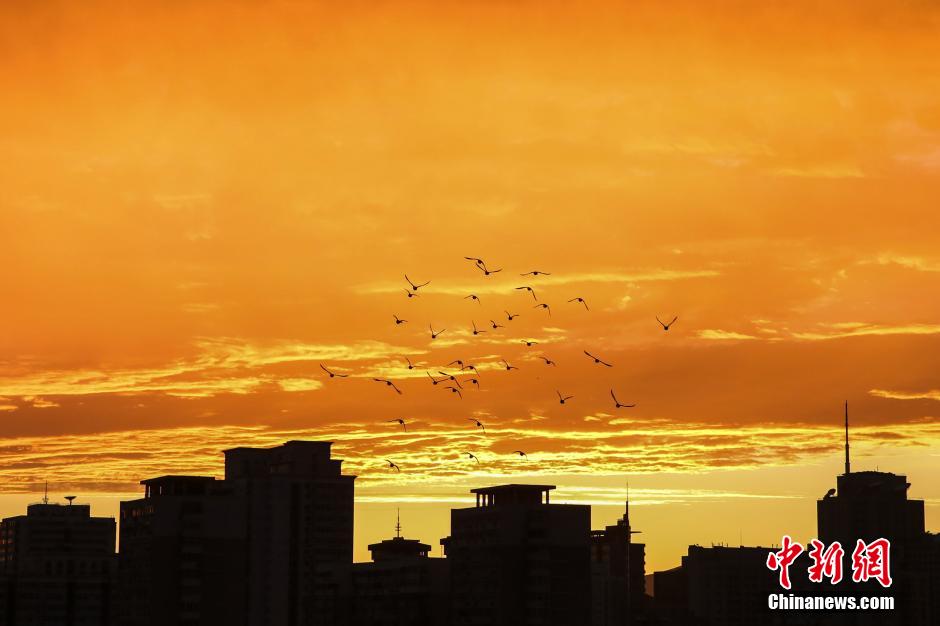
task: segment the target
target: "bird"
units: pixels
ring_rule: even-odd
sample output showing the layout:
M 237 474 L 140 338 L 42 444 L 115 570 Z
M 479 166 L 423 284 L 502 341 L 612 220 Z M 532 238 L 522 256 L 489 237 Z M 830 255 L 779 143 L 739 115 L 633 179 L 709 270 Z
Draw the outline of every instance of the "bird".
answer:
M 476 378 L 472 378 L 468 380 L 470 381 L 469 382 L 477 387 L 478 391 L 480 389 L 480 385 L 478 379 Z
M 484 272 L 484 276 L 488 276 L 495 273 L 501 272 L 502 268 L 497 269 L 493 270 L 489 270 L 484 263 L 482 264 L 477 264 L 476 267 Z
M 514 314 L 507 311 L 503 311 L 506 313 L 508 321 L 510 321 L 511 322 L 514 318 L 519 316 L 519 314 Z
M 399 318 L 398 316 L 393 314 L 393 316 L 395 320 L 396 325 L 399 325 L 408 322 L 408 320 Z
M 406 288 L 404 288 L 404 290 L 408 298 L 412 298 L 419 297 L 419 294 L 413 292 Z
M 463 299 L 470 299 L 475 301 L 479 304 L 481 305 L 481 301 L 479 297 L 478 296 L 474 294 L 470 294 L 470 295 L 464 297 Z
M 428 285 L 430 281 L 423 282 L 425 283 L 415 284 L 405 273 L 404 277 L 411 287 L 413 292 L 417 292 L 419 288 Z
M 431 333 L 431 339 L 433 340 L 435 339 L 446 330 L 446 328 L 442 329 L 439 331 L 434 331 L 433 326 L 429 324 L 429 328 Z
M 336 373 L 331 371 L 327 368 L 324 365 L 320 364 L 320 368 L 328 374 L 330 378 L 338 377 L 340 378 L 344 378 L 349 376 L 346 374 L 342 374 Z
M 406 357 L 405 356 L 407 364 L 407 369 L 411 370 L 415 369 L 415 367 L 410 360 L 410 358 Z
M 387 459 L 386 458 L 386 462 L 390 465 L 389 466 L 390 469 L 394 469 L 398 472 L 400 473 L 400 471 L 401 471 L 399 466 L 393 462 Z
M 426 372 L 432 383 L 435 386 L 441 382 L 445 382 L 443 381 L 447 379 L 438 380 L 433 377 L 430 373 L 431 372 Z
M 390 420 L 386 420 L 387 423 L 391 423 L 393 422 L 397 423 L 401 425 L 404 431 L 407 431 L 406 421 L 402 418 L 397 418 Z
M 527 455 L 524 451 L 518 450 L 514 450 L 513 453 L 525 458 L 527 461 L 528 459 Z
M 463 368 L 464 362 L 460 359 L 456 359 L 447 364 L 449 365 L 447 366 L 457 365 Z
M 606 362 L 590 353 L 585 350 L 584 353 L 586 355 L 590 358 L 593 359 L 595 364 L 600 364 L 604 365 L 608 367 L 612 367 L 612 364 Z
M 472 328 L 473 326 L 472 334 L 475 336 L 479 334 L 487 332 L 488 331 L 482 330 L 478 330 L 475 324 L 475 321 L 472 320 Z
M 508 371 L 514 369 L 519 369 L 519 368 L 515 366 L 511 366 L 505 359 L 500 360 L 504 365 L 506 370 Z
M 497 323 L 493 320 L 490 320 L 491 322 L 492 329 L 504 328 L 504 326 Z
M 672 321 L 671 320 L 668 324 L 661 321 L 657 315 L 656 318 L 659 323 L 663 327 L 664 331 L 668 331 L 673 324 L 678 320 L 678 316 L 675 316 Z
M 481 429 L 481 430 L 485 432 L 485 427 L 483 423 L 478 420 L 474 418 L 466 418 L 467 420 L 475 423 L 476 427 Z
M 540 358 L 545 361 L 546 365 L 549 366 L 557 366 L 557 364 L 552 360 L 544 356 L 540 356 L 537 358 Z
M 533 308 L 541 308 L 545 309 L 548 313 L 550 317 L 551 315 L 551 309 L 549 305 L 545 303 L 541 303 L 534 306 Z
M 461 391 L 457 388 L 452 386 L 448 386 L 444 388 L 446 389 L 450 389 L 452 393 L 456 393 L 462 400 L 462 395 Z
M 397 388 L 391 380 L 380 378 L 373 378 L 374 381 L 383 383 L 393 388 L 398 394 L 402 394 L 401 390 Z
M 620 403 L 614 392 L 612 388 L 609 393 L 615 402 L 615 408 L 632 408 L 636 406 L 635 404 L 624 404 Z
M 563 396 L 560 392 L 556 390 L 556 394 L 557 394 L 559 398 L 560 404 L 565 404 L 567 400 L 571 399 L 575 396 L 571 395 L 567 396 Z
M 589 308 L 584 299 L 585 298 L 579 297 L 577 297 L 572 299 L 568 300 L 569 303 L 573 302 L 577 302 L 583 304 L 584 308 L 589 311 Z
M 458 387 L 462 389 L 462 387 L 460 383 L 454 375 L 447 374 L 441 371 L 438 372 L 442 375 L 447 379 L 455 383 Z
M 532 270 L 534 271 L 527 272 L 519 275 L 523 276 L 527 276 L 530 275 L 534 276 L 545 275 L 550 275 L 550 273 L 542 271 L 536 270 Z
M 460 371 L 467 370 L 471 370 L 476 374 L 478 375 L 478 371 L 475 365 L 471 364 L 467 364 L 465 365 L 461 365 L 460 369 L 462 370 Z
M 474 455 L 471 453 L 467 452 L 468 458 L 475 460 L 478 465 L 480 462 L 478 458 Z
M 537 342 L 532 340 L 521 340 L 521 343 L 525 344 L 528 347 L 530 347 L 537 344 Z
M 519 290 L 527 290 L 532 295 L 533 299 L 537 301 L 537 298 L 535 292 L 533 288 L 529 286 L 520 286 L 522 287 L 517 287 L 514 289 Z
M 485 263 L 482 258 L 470 257 L 465 256 L 464 259 L 474 261 L 476 266 L 483 266 L 486 264 Z

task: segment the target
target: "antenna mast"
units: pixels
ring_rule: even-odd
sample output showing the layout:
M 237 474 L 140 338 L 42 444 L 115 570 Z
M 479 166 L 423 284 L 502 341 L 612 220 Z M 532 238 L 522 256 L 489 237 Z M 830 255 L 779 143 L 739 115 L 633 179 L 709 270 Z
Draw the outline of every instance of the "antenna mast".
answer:
M 49 503 L 48 494 L 48 481 L 45 481 L 44 495 L 43 500 L 43 504 L 47 504 Z
M 846 475 L 850 474 L 850 462 L 849 439 L 849 435 L 848 404 L 846 400 L 844 407 L 845 415 L 845 473 Z
M 397 509 L 397 519 L 395 528 L 396 532 L 396 538 L 400 538 L 401 534 L 400 513 L 400 509 L 401 508 Z

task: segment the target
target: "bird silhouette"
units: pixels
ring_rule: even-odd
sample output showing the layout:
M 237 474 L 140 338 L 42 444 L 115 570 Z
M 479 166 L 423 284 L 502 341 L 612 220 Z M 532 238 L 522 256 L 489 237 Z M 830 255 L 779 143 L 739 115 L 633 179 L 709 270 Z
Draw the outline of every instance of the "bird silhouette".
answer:
M 478 420 L 474 418 L 466 418 L 467 420 L 475 423 L 476 427 L 480 429 L 485 432 L 485 427 L 483 423 Z
M 438 372 L 447 379 L 455 383 L 458 387 L 462 389 L 462 386 L 455 376 L 450 374 L 445 373 L 441 371 Z
M 478 465 L 480 462 L 478 458 L 474 455 L 471 453 L 467 452 L 468 458 L 475 460 Z
M 632 408 L 636 406 L 635 404 L 624 404 L 620 403 L 615 394 L 612 388 L 609 392 L 615 403 L 615 408 L 619 409 L 620 408 Z
M 571 395 L 567 396 L 563 396 L 560 392 L 556 390 L 556 394 L 557 394 L 559 398 L 560 404 L 564 405 L 565 404 L 567 400 L 571 399 L 575 396 Z
M 525 458 L 527 461 L 528 459 L 528 458 L 527 454 L 523 451 L 519 450 L 514 450 L 513 453 Z
M 490 320 L 491 322 L 492 329 L 504 328 L 504 326 L 497 323 L 493 320 Z
M 411 370 L 415 369 L 415 367 L 410 360 L 410 358 L 406 357 L 405 356 L 407 364 L 407 369 Z
M 456 393 L 462 400 L 462 395 L 461 390 L 457 388 L 452 386 L 448 386 L 444 389 L 449 389 L 452 393 Z
M 398 394 L 402 394 L 401 390 L 395 386 L 393 382 L 387 379 L 379 378 L 373 378 L 374 381 L 383 383 L 395 390 Z
M 675 316 L 669 323 L 665 323 L 660 320 L 658 316 L 656 316 L 656 318 L 660 325 L 663 327 L 664 331 L 668 331 L 673 324 L 678 320 L 678 316 Z
M 595 364 L 600 364 L 604 365 L 608 367 L 612 367 L 612 364 L 606 362 L 585 350 L 584 353 L 586 355 L 590 358 L 593 359 Z
M 471 378 L 468 382 L 476 386 L 479 391 L 480 387 L 480 384 L 477 378 Z
M 436 386 L 438 384 L 447 380 L 447 378 L 440 380 L 435 379 L 430 373 L 431 372 L 426 372 L 432 383 L 432 384 Z
M 525 344 L 528 347 L 530 347 L 537 344 L 537 342 L 532 340 L 521 340 L 521 343 Z
M 503 311 L 506 313 L 508 321 L 512 321 L 515 317 L 519 317 L 521 315 L 517 314 L 514 314 L 507 311 Z
M 509 371 L 515 369 L 519 369 L 519 368 L 515 366 L 511 366 L 505 359 L 500 360 L 504 365 L 506 370 Z
M 466 370 L 470 370 L 474 372 L 476 374 L 478 374 L 478 371 L 475 365 L 471 364 L 467 364 L 465 365 L 461 365 L 460 367 L 461 371 Z
M 477 264 L 476 267 L 481 270 L 484 274 L 484 276 L 488 276 L 495 273 L 501 272 L 502 268 L 491 270 L 484 264 Z
M 557 364 L 552 360 L 544 356 L 540 356 L 538 357 L 544 360 L 547 366 L 557 366 Z
M 573 302 L 577 302 L 583 304 L 584 308 L 589 311 L 589 307 L 583 297 L 577 297 L 572 299 L 568 300 L 569 303 Z
M 446 330 L 446 328 L 442 329 L 439 331 L 434 331 L 433 327 L 430 323 L 429 327 L 431 335 L 431 339 L 433 340 L 435 339 Z
M 517 287 L 514 289 L 519 290 L 526 290 L 532 295 L 533 299 L 537 301 L 537 298 L 535 292 L 533 288 L 529 286 L 520 286 L 522 287 Z
M 404 288 L 404 290 L 408 298 L 414 298 L 419 297 L 419 294 L 413 292 L 406 288 Z
M 551 315 L 551 309 L 549 305 L 545 303 L 541 303 L 534 306 L 533 308 L 541 308 L 547 311 L 550 317 Z
M 456 359 L 448 363 L 448 366 L 457 365 L 463 368 L 464 362 L 460 359 Z
M 326 367 L 323 364 L 319 364 L 320 368 L 328 374 L 330 378 L 338 377 L 343 378 L 348 377 L 348 374 L 341 374 L 333 372 Z
M 463 299 L 470 299 L 477 302 L 480 306 L 481 305 L 481 301 L 479 297 L 478 296 L 474 294 L 470 294 L 470 295 L 464 297 Z
M 478 267 L 485 266 L 485 263 L 482 258 L 470 257 L 465 256 L 464 259 L 474 261 L 476 266 Z
M 401 425 L 404 431 L 407 431 L 406 421 L 402 418 L 396 418 L 398 419 L 386 420 L 387 423 L 397 423 Z
M 385 460 L 388 464 L 389 469 L 395 469 L 399 474 L 401 470 L 399 466 L 393 462 L 387 459 Z
M 472 334 L 475 336 L 479 334 L 487 332 L 487 331 L 478 329 L 475 324 L 475 321 L 472 320 L 472 329 L 473 327 Z
M 397 315 L 393 315 L 393 316 L 395 320 L 395 324 L 398 325 L 408 322 L 408 320 L 399 318 Z
M 419 288 L 428 285 L 431 281 L 427 281 L 423 283 L 416 284 L 405 274 L 405 278 L 411 287 L 413 292 L 417 292 Z
M 550 275 L 550 273 L 542 271 L 536 270 L 535 270 L 521 274 L 521 276 L 527 276 L 531 275 L 533 276 L 546 275 Z

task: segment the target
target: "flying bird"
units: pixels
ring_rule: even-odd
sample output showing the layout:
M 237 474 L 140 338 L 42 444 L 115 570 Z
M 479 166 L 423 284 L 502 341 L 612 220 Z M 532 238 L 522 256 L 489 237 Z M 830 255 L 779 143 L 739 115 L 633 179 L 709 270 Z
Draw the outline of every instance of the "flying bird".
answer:
M 440 371 L 438 372 L 442 375 L 447 379 L 455 383 L 458 387 L 462 389 L 462 387 L 460 383 L 454 375 L 451 375 Z
M 475 324 L 475 321 L 472 320 L 472 328 L 473 326 L 472 334 L 475 336 L 479 334 L 487 332 L 488 331 L 482 330 L 478 330 L 478 329 Z
M 533 340 L 521 340 L 521 343 L 525 344 L 528 347 L 530 347 L 537 344 L 537 342 Z
M 399 318 L 398 316 L 393 314 L 393 316 L 395 320 L 396 325 L 399 325 L 408 322 L 408 320 Z
M 535 270 L 521 274 L 521 276 L 526 276 L 530 275 L 534 276 L 545 275 L 550 275 L 550 273 L 542 271 L 536 270 Z
M 668 331 L 673 324 L 678 320 L 678 316 L 675 316 L 669 323 L 665 323 L 660 320 L 658 316 L 656 316 L 656 318 L 660 325 L 663 327 L 664 331 Z
M 552 360 L 544 356 L 540 356 L 537 358 L 540 358 L 545 361 L 546 365 L 549 366 L 557 366 L 557 364 Z
M 482 422 L 474 418 L 465 418 L 469 421 L 474 422 L 477 428 L 479 428 L 485 432 L 485 427 Z
M 595 364 L 600 364 L 604 365 L 608 367 L 612 367 L 612 365 L 606 362 L 585 350 L 584 353 L 586 355 L 590 358 L 593 359 Z
M 480 267 L 481 266 L 485 266 L 485 263 L 482 258 L 470 257 L 465 256 L 464 259 L 474 261 L 476 266 Z
M 413 292 L 406 288 L 404 288 L 404 290 L 408 298 L 412 298 L 419 297 L 419 294 Z
M 464 297 L 463 299 L 470 299 L 475 301 L 479 304 L 481 305 L 481 301 L 479 297 L 478 296 L 474 294 L 470 294 L 470 295 Z
M 484 272 L 484 276 L 488 276 L 495 273 L 501 272 L 502 268 L 497 269 L 493 270 L 489 270 L 484 263 L 482 264 L 477 264 L 477 268 Z
M 506 370 L 508 371 L 514 369 L 519 369 L 519 368 L 515 366 L 511 366 L 505 359 L 500 360 L 504 365 Z
M 518 450 L 514 450 L 513 453 L 525 458 L 527 461 L 528 459 L 527 455 L 524 451 Z
M 385 460 L 388 464 L 389 469 L 395 469 L 396 471 L 400 473 L 400 471 L 401 471 L 399 466 L 393 462 L 387 459 Z
M 419 288 L 428 285 L 431 281 L 427 281 L 423 283 L 416 284 L 405 274 L 405 278 L 411 287 L 413 292 L 417 292 Z
M 468 458 L 471 459 L 475 460 L 478 465 L 480 462 L 478 458 L 474 455 L 471 453 L 467 452 Z
M 468 364 L 466 365 L 461 365 L 460 369 L 463 371 L 464 370 L 471 370 L 476 374 L 478 375 L 478 371 L 474 364 Z
M 444 389 L 449 389 L 452 393 L 456 393 L 462 400 L 462 395 L 461 390 L 457 388 L 452 386 L 448 386 Z
M 392 388 L 396 391 L 399 395 L 402 394 L 401 390 L 396 387 L 393 382 L 387 379 L 379 378 L 373 378 L 374 381 L 383 383 Z
M 433 340 L 435 339 L 446 330 L 446 328 L 442 329 L 439 331 L 434 331 L 433 327 L 430 323 L 429 327 L 431 335 L 431 339 Z
M 507 311 L 503 311 L 506 313 L 508 321 L 510 321 L 511 322 L 514 318 L 519 316 L 519 314 L 514 314 Z
M 571 399 L 575 396 L 571 395 L 567 396 L 563 396 L 560 392 L 556 390 L 556 394 L 557 394 L 559 398 L 560 404 L 565 405 L 566 401 Z
M 469 382 L 477 387 L 478 391 L 480 389 L 480 385 L 478 379 L 476 378 L 472 378 L 468 380 L 470 381 Z
M 348 377 L 348 374 L 342 374 L 336 373 L 331 371 L 322 364 L 319 364 L 320 368 L 328 374 L 330 378 L 338 377 L 343 378 Z
M 589 311 L 589 307 L 583 297 L 577 297 L 572 299 L 568 300 L 569 303 L 573 302 L 577 302 L 583 304 L 584 308 Z
M 406 421 L 402 418 L 396 418 L 398 419 L 386 420 L 387 423 L 397 423 L 401 425 L 404 431 L 407 431 Z
M 534 306 L 533 308 L 541 308 L 545 309 L 548 313 L 550 317 L 551 315 L 551 309 L 549 305 L 545 303 L 541 303 Z
M 447 366 L 457 365 L 463 368 L 464 362 L 460 359 L 456 359 L 447 364 L 449 365 Z
M 407 369 L 411 370 L 415 369 L 415 367 L 410 360 L 410 358 L 406 357 L 406 361 L 408 365 L 407 364 Z
M 612 388 L 610 394 L 612 398 L 615 402 L 615 406 L 617 409 L 622 408 L 632 408 L 636 406 L 635 404 L 624 404 L 620 403 L 614 392 Z
M 527 290 L 532 295 L 533 299 L 537 301 L 537 298 L 535 292 L 533 288 L 529 286 L 520 286 L 522 287 L 517 287 L 514 289 L 519 290 Z
M 492 329 L 504 328 L 504 326 L 497 323 L 493 320 L 489 320 L 491 321 Z
M 435 386 L 441 382 L 443 382 L 448 379 L 437 380 L 430 374 L 430 372 L 426 372 L 432 383 Z

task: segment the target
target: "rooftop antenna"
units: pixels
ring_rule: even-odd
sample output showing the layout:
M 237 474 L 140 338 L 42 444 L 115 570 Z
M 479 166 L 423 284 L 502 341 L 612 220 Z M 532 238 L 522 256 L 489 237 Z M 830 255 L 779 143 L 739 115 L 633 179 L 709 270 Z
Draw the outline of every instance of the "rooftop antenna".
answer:
M 42 502 L 43 504 L 47 504 L 49 503 L 48 492 L 48 481 L 45 481 L 44 496 Z
M 400 509 L 401 508 L 397 509 L 397 519 L 395 528 L 396 532 L 396 538 L 401 538 Z
M 845 403 L 844 407 L 845 417 L 845 473 L 846 475 L 850 474 L 850 463 L 849 440 L 849 429 L 848 406 L 847 400 Z
M 73 495 L 68 495 L 64 497 L 68 502 L 69 504 L 69 506 L 71 506 L 74 499 L 76 499 L 77 496 Z

